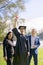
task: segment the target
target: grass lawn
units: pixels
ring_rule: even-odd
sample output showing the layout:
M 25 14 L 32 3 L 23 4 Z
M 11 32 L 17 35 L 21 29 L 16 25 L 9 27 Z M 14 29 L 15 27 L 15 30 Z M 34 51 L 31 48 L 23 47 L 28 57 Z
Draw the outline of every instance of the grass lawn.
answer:
M 38 65 L 43 65 L 43 48 L 39 48 L 39 50 L 38 50 Z M 2 49 L 2 46 L 0 46 L 0 65 L 6 65 L 6 62 L 4 61 L 4 58 L 3 58 L 3 49 Z M 33 60 L 31 60 L 31 65 L 35 65 L 33 63 L 34 63 Z M 33 59 L 33 58 L 32 58 Z

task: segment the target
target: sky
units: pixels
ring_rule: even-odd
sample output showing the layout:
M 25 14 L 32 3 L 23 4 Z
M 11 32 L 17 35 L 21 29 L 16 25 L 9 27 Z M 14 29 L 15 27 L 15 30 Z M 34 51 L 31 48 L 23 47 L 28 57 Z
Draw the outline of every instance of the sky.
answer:
M 20 14 L 21 16 L 25 17 L 30 19 L 30 18 L 43 17 L 43 0 L 29 0 L 31 1 L 28 0 L 25 6 L 26 6 L 26 11 Z M 24 16 L 23 15 L 24 13 Z
M 27 0 L 29 1 L 25 4 L 26 10 L 25 12 L 21 12 L 20 15 L 21 18 L 26 18 L 27 19 L 26 24 L 26 26 L 29 26 L 30 28 L 34 27 L 39 30 L 40 29 L 42 29 L 43 27 L 43 0 Z
M 24 11 L 20 12 L 19 17 L 21 18 L 25 18 L 26 19 L 25 24 L 27 27 L 28 28 L 29 27 L 30 28 L 34 28 L 34 27 L 38 30 L 42 29 L 43 27 L 43 0 L 25 0 L 25 6 L 26 10 L 23 12 Z M 3 16 L 0 12 L 0 15 L 2 15 L 2 18 Z M 15 3 L 15 0 L 11 0 L 14 1 Z

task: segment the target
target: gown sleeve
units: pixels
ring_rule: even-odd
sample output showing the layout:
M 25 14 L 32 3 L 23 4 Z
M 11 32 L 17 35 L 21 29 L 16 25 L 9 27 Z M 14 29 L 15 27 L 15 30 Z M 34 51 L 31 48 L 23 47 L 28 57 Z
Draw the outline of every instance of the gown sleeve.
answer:
M 13 32 L 17 38 L 21 35 L 20 34 L 17 29 L 18 28 L 16 28 L 12 29 Z
M 29 42 L 30 41 L 26 40 L 27 50 L 27 52 L 30 52 L 30 47 Z

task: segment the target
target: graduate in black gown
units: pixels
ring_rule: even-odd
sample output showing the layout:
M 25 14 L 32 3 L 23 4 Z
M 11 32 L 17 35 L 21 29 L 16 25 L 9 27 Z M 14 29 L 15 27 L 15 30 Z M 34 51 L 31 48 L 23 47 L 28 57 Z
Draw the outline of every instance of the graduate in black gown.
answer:
M 26 26 L 19 26 L 20 34 L 18 31 L 16 27 L 16 21 L 13 29 L 14 30 L 12 30 L 16 37 L 17 37 L 17 41 L 15 51 L 15 55 L 13 65 L 27 65 L 27 56 L 29 55 L 29 51 L 30 49 L 29 48 L 28 41 L 25 36 L 24 33 L 25 28 L 26 30 Z

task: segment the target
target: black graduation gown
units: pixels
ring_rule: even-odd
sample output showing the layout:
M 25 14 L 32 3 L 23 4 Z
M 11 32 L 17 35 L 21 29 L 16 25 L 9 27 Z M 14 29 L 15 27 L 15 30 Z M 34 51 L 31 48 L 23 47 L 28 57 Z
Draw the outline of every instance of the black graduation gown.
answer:
M 20 34 L 16 28 L 12 30 L 16 37 L 17 37 L 17 41 L 15 50 L 15 54 L 14 61 L 13 65 L 27 65 L 27 52 L 29 51 L 29 47 L 27 46 L 29 46 L 27 42 L 28 42 L 24 36 Z

